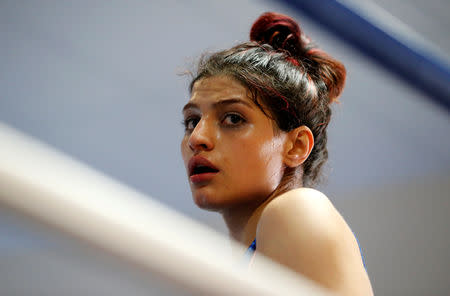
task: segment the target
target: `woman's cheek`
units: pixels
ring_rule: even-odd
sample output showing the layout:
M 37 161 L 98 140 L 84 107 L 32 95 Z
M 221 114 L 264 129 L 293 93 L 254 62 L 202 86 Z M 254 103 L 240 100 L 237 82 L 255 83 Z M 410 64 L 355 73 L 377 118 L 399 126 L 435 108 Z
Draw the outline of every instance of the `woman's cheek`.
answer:
M 272 183 L 277 183 L 281 180 L 283 167 L 283 139 L 279 137 L 273 137 L 261 145 L 261 148 L 259 152 L 259 157 L 262 161 L 265 169 L 266 178 Z
M 185 166 L 187 166 L 188 158 L 187 160 L 188 156 L 187 137 L 183 137 L 180 147 L 181 153 Z

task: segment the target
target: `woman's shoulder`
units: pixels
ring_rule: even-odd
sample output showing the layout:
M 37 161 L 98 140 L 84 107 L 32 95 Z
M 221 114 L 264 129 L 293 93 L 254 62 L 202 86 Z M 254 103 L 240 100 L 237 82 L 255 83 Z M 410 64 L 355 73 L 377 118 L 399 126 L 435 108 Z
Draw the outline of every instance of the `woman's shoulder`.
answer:
M 256 237 L 257 243 L 257 251 L 336 291 L 353 289 L 355 280 L 367 287 L 367 276 L 365 272 L 356 240 L 350 228 L 325 194 L 311 188 L 300 188 L 285 193 L 270 201 L 263 211 L 258 224 Z
M 318 241 L 329 240 L 340 236 L 345 228 L 346 223 L 326 195 L 319 191 L 311 188 L 298 188 L 279 195 L 267 204 L 262 213 L 258 224 L 256 236 L 258 242 L 258 246 L 264 247 L 265 242 L 273 241 L 273 239 L 281 243 L 284 241 L 291 244 L 303 244 L 307 241 Z
M 299 227 L 313 227 L 317 223 L 319 224 L 315 226 L 325 226 L 329 229 L 328 225 L 323 225 L 324 223 L 336 225 L 336 222 L 343 219 L 339 213 L 326 195 L 319 191 L 311 188 L 299 188 L 297 189 L 291 190 L 278 196 L 268 203 L 263 211 L 260 219 L 260 223 L 264 224 L 265 220 L 271 220 L 275 219 L 282 223 L 289 223 L 300 224 Z M 308 224 L 313 223 L 314 225 Z

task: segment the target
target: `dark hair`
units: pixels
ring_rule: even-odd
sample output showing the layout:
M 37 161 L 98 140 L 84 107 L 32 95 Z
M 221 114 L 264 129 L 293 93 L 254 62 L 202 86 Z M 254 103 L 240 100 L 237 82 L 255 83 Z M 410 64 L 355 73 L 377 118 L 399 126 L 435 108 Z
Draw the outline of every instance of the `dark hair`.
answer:
M 289 187 L 288 183 L 298 183 L 299 178 L 303 186 L 313 186 L 319 178 L 321 168 L 328 158 L 326 128 L 330 120 L 331 112 L 329 104 L 337 99 L 343 89 L 346 73 L 344 66 L 314 45 L 311 41 L 300 29 L 297 23 L 290 17 L 276 13 L 268 12 L 260 16 L 252 26 L 250 34 L 250 42 L 243 43 L 226 50 L 214 53 L 201 59 L 195 76 L 190 85 L 191 92 L 194 83 L 200 79 L 218 75 L 227 75 L 239 81 L 251 91 L 253 100 L 263 111 L 268 109 L 269 115 L 276 123 L 280 130 L 288 131 L 303 125 L 309 127 L 314 135 L 315 145 L 309 157 L 300 168 L 287 170 L 283 179 L 283 187 Z

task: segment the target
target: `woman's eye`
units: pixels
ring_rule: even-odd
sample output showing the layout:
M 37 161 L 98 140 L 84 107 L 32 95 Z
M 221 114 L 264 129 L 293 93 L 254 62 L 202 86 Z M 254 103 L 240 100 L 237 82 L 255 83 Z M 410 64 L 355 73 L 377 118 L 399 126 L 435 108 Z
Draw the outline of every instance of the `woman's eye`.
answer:
M 199 118 L 194 117 L 190 117 L 190 118 L 185 119 L 184 118 L 183 123 L 185 127 L 185 131 L 190 131 L 194 130 L 194 129 L 198 123 L 199 122 Z
M 243 117 L 237 114 L 231 113 L 225 116 L 223 120 L 223 124 L 228 125 L 235 126 L 240 124 L 244 122 L 245 121 Z

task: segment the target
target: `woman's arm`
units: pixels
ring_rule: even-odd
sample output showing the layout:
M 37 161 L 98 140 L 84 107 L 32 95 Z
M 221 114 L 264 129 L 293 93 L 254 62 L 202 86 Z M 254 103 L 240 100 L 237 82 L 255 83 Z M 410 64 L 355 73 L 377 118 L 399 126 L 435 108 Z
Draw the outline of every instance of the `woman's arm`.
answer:
M 358 245 L 350 228 L 325 195 L 313 189 L 301 188 L 282 194 L 269 203 L 262 213 L 258 226 L 256 238 L 257 242 L 257 252 L 266 256 L 288 267 L 321 285 L 340 295 L 373 295 L 371 285 L 362 261 Z M 252 268 L 258 268 L 258 260 L 256 255 Z

